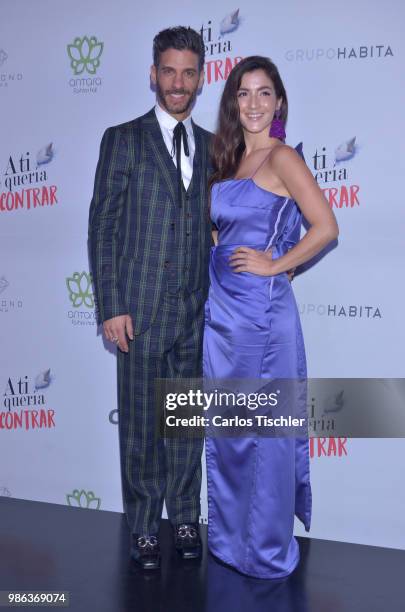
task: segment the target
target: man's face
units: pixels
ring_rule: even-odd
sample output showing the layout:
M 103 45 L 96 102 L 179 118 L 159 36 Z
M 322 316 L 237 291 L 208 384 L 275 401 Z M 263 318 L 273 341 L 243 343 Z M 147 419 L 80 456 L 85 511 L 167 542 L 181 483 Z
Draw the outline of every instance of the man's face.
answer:
M 180 121 L 186 118 L 190 113 L 197 94 L 198 89 L 202 86 L 204 79 L 204 71 L 199 72 L 198 63 L 198 55 L 189 50 L 184 50 L 168 49 L 160 54 L 159 67 L 152 65 L 151 70 L 151 78 L 156 87 L 157 97 L 160 104 L 166 111 Z

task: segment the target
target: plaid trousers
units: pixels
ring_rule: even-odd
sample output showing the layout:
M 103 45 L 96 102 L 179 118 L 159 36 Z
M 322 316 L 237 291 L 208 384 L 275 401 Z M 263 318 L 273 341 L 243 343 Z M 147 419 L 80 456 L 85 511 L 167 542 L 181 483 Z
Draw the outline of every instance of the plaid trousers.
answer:
M 199 378 L 202 374 L 202 340 L 206 292 L 201 289 L 190 293 L 180 292 L 176 294 L 165 293 L 156 318 L 147 330 L 130 341 L 128 354 L 118 351 L 117 368 L 118 382 L 119 432 L 122 482 L 123 486 L 124 507 L 130 529 L 133 534 L 154 534 L 158 532 L 163 505 L 165 499 L 169 518 L 174 525 L 186 522 L 198 522 L 200 513 L 201 457 L 203 446 L 203 438 L 160 438 L 156 436 L 155 387 L 155 378 Z

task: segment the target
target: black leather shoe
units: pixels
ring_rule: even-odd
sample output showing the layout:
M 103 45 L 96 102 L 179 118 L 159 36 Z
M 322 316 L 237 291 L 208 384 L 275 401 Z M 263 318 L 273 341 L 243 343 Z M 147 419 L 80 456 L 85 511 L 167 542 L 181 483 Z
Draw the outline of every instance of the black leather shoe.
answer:
M 196 559 L 201 558 L 202 552 L 202 544 L 199 532 L 199 528 L 197 523 L 183 523 L 175 527 L 174 534 L 175 545 L 176 549 L 183 559 Z
M 160 547 L 158 539 L 156 535 L 132 535 L 131 558 L 139 565 L 146 570 L 159 569 L 161 556 L 160 553 Z

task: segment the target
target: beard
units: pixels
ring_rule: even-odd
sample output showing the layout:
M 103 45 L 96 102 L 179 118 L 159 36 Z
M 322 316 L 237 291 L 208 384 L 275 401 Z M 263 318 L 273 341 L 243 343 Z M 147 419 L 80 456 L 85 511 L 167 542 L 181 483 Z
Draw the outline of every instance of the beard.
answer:
M 184 89 L 163 91 L 158 81 L 156 83 L 156 91 L 157 97 L 159 101 L 166 111 L 172 114 L 183 114 L 190 110 L 194 103 L 196 98 L 197 94 L 198 87 L 192 91 Z M 171 94 L 183 94 L 190 97 L 181 106 L 169 102 L 168 97 Z

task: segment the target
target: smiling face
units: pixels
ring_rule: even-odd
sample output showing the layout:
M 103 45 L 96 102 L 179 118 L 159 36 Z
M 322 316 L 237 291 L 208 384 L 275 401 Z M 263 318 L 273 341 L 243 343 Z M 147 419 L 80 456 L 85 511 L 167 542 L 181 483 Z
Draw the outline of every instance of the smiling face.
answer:
M 184 50 L 168 49 L 161 53 L 158 68 L 154 64 L 151 68 L 151 80 L 155 84 L 158 101 L 162 107 L 179 121 L 181 121 L 189 115 L 197 94 L 198 89 L 203 86 L 204 74 L 203 69 L 200 73 L 198 65 L 198 55 L 190 50 Z
M 241 126 L 248 132 L 256 134 L 264 132 L 268 133 L 275 111 L 281 107 L 282 99 L 277 99 L 273 82 L 263 69 L 259 69 L 245 73 L 242 77 L 241 83 L 237 93 L 237 98 L 239 109 Z

